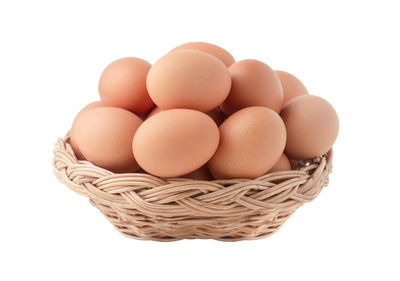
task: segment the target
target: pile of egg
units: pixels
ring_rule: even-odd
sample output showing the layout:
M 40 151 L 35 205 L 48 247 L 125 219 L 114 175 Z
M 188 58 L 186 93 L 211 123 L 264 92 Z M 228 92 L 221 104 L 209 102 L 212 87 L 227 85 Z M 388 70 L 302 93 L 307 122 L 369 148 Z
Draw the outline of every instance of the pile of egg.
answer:
M 338 117 L 332 106 L 322 98 L 308 94 L 307 89 L 295 76 L 283 71 L 275 71 L 261 61 L 248 59 L 236 62 L 230 53 L 218 46 L 202 42 L 193 42 L 179 46 L 168 53 L 152 65 L 144 60 L 133 57 L 119 59 L 107 66 L 100 77 L 99 86 L 100 100 L 84 107 L 75 118 L 70 133 L 70 143 L 78 159 L 90 161 L 95 165 L 117 173 L 144 172 L 161 177 L 181 177 L 205 180 L 243 178 L 254 179 L 268 172 L 290 170 L 290 159 L 306 160 L 321 156 L 329 151 L 336 139 L 338 132 Z

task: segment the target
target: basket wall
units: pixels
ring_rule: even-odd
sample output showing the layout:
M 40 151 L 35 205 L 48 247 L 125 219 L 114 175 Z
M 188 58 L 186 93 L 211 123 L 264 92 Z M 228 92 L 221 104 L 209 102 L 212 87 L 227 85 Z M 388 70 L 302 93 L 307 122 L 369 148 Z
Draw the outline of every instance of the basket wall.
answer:
M 328 178 L 332 165 L 332 151 L 321 157 L 314 159 L 310 162 L 292 162 L 298 170 L 268 173 L 254 180 L 241 179 L 205 181 L 177 178 L 163 179 L 144 173 L 116 174 L 93 165 L 89 162 L 77 160 L 69 142 L 69 137 L 57 141 L 54 151 L 53 168 L 56 177 L 72 190 L 89 198 L 92 205 L 99 209 L 108 220 L 123 234 L 131 238 L 162 241 L 170 241 L 188 238 L 208 238 L 226 241 L 263 238 L 276 232 L 296 209 L 306 202 L 313 200 L 328 183 Z

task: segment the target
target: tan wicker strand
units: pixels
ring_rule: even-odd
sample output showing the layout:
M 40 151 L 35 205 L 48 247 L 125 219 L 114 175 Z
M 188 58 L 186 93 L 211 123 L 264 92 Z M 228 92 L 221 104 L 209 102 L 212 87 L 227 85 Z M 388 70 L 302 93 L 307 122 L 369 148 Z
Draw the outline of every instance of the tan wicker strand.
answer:
M 148 240 L 169 241 L 191 238 L 205 238 L 226 241 L 234 241 L 267 237 L 277 231 L 296 209 L 315 198 L 328 183 L 332 165 L 332 150 L 323 156 L 308 162 L 304 161 L 291 162 L 297 170 L 268 173 L 254 180 L 240 179 L 205 181 L 177 178 L 163 179 L 143 173 L 116 174 L 96 166 L 87 161 L 78 161 L 69 143 L 69 137 L 57 141 L 54 151 L 53 170 L 57 178 L 75 192 L 89 198 L 91 204 L 100 210 L 103 214 L 122 234 L 131 238 Z

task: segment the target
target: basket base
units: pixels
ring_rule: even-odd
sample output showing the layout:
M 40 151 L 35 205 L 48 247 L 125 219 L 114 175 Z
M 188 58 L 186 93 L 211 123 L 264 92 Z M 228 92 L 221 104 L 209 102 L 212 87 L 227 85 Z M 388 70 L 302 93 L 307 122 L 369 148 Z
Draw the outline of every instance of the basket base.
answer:
M 138 213 L 132 212 L 127 219 L 125 213 L 120 218 L 116 212 L 108 207 L 90 200 L 91 204 L 98 209 L 107 219 L 120 233 L 129 238 L 141 240 L 149 240 L 165 242 L 186 239 L 211 239 L 231 242 L 236 241 L 261 239 L 269 236 L 276 232 L 286 221 L 295 210 L 277 214 L 270 214 L 256 213 L 243 217 L 228 218 L 202 217 L 195 218 L 191 217 L 172 218 L 169 220 L 146 217 Z

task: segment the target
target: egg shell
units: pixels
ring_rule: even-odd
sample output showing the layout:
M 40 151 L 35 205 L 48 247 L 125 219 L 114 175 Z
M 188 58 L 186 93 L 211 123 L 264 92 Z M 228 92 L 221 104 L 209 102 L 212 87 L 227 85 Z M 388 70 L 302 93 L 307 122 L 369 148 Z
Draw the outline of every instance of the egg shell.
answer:
M 220 134 L 220 144 L 216 152 L 208 164 L 209 169 L 214 178 L 219 179 L 248 178 L 252 179 L 262 175 L 272 168 L 274 164 L 278 161 L 282 154 L 285 146 L 286 134 L 284 123 L 277 113 L 265 107 L 256 106 L 258 107 L 248 107 L 233 114 L 226 119 L 219 128 Z
M 210 117 L 203 113 L 198 111 L 187 109 L 173 109 L 159 112 L 148 119 L 140 126 L 135 135 L 133 142 L 133 149 L 134 155 L 140 166 L 149 173 L 161 177 L 178 177 L 191 172 L 203 166 L 212 156 L 218 147 L 219 139 L 219 133 L 218 128 L 215 123 Z
M 288 157 L 296 159 L 310 159 L 321 156 L 330 150 L 337 137 L 339 128 L 339 121 L 335 110 L 327 101 L 319 97 L 310 95 L 303 95 L 295 98 L 288 102 L 283 108 L 281 112 L 281 116 L 286 126 L 287 134 L 287 141 L 285 149 L 285 153 Z
M 306 88 L 303 84 L 298 78 L 291 74 L 287 72 L 283 71 L 275 71 L 277 74 L 281 82 L 283 90 L 283 104 L 285 104 L 290 100 L 298 96 L 303 95 L 308 95 L 308 92 Z
M 220 126 L 222 124 L 223 120 L 223 115 L 219 107 L 216 108 L 208 112 L 205 113 L 212 118 L 217 125 L 218 126 Z
M 218 107 L 208 112 L 205 113 L 212 118 L 217 125 L 218 127 L 223 121 L 223 117 L 222 113 Z M 162 108 L 156 107 L 147 115 L 147 118 L 149 118 L 155 114 L 160 112 L 164 110 L 160 109 Z
M 157 106 L 163 109 L 183 108 L 199 110 L 203 112 L 207 112 L 217 107 L 227 96 L 230 90 L 231 82 L 229 72 L 225 65 L 218 59 L 204 52 L 189 50 L 180 50 L 169 53 L 157 61 L 150 70 L 147 77 L 147 86 L 150 96 Z
M 283 103 L 283 92 L 281 83 L 276 73 L 266 64 L 260 61 L 248 59 L 241 61 L 235 63 L 229 67 L 232 83 L 230 92 L 228 96 L 222 104 L 221 109 L 225 114 L 229 115 L 243 108 L 253 106 L 265 106 L 279 113 Z
M 286 156 L 285 154 L 282 154 L 278 161 L 274 164 L 274 165 L 268 172 L 286 171 L 291 170 L 291 165 L 289 160 Z
M 190 42 L 181 45 L 173 49 L 172 51 L 188 49 L 191 50 L 195 50 L 207 53 L 217 58 L 222 61 L 225 65 L 227 68 L 235 62 L 235 60 L 231 54 L 229 52 L 222 48 L 216 45 L 210 43 L 204 42 Z
M 96 101 L 87 105 L 83 108 L 80 111 L 76 116 L 72 124 L 72 126 L 70 132 L 70 144 L 78 160 L 86 160 L 79 148 L 77 143 L 75 139 L 75 129 L 76 125 L 75 125 L 84 114 L 89 111 L 95 108 L 102 107 L 104 106 L 102 102 L 98 101 Z
M 137 129 L 141 125 L 142 120 L 134 114 L 129 111 L 120 108 L 110 107 L 100 107 L 89 111 L 81 117 L 75 126 L 76 140 L 79 147 L 86 159 L 96 165 L 114 172 L 132 172 L 137 171 L 139 167 L 133 156 L 132 147 L 132 143 L 133 137 Z
M 213 180 L 213 178 L 208 168 L 207 164 L 206 164 L 194 171 L 185 175 L 181 176 L 181 178 L 193 179 L 196 180 L 204 180 L 206 181 Z
M 149 111 L 151 112 L 147 115 L 146 119 L 147 119 L 156 114 L 164 110 L 162 110 L 162 109 L 156 106 L 152 111 Z
M 133 112 L 138 115 L 142 115 L 145 114 L 153 108 L 154 104 L 149 95 L 146 88 L 146 80 L 151 64 L 146 61 L 139 58 L 131 57 L 118 59 L 106 67 L 100 78 L 98 87 L 101 99 L 105 105 L 110 106 L 123 108 Z

